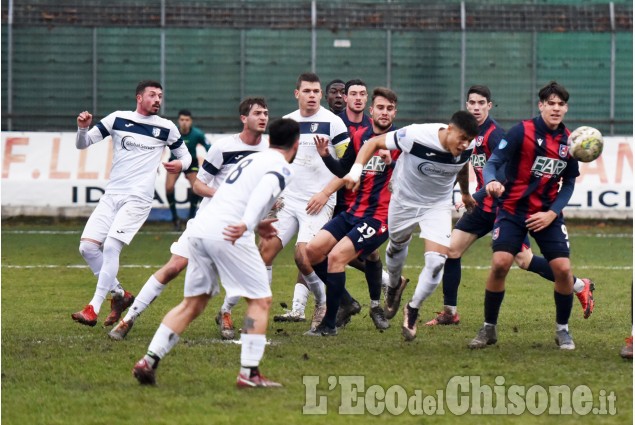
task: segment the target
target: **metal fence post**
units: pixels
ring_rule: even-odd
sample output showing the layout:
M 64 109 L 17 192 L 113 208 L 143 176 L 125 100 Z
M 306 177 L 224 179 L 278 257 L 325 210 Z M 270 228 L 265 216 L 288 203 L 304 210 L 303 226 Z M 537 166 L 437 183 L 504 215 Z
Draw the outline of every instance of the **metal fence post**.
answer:
M 166 91 L 165 70 L 165 49 L 166 51 L 165 42 L 165 19 L 166 15 L 165 10 L 165 0 L 161 0 L 161 18 L 160 41 L 160 82 Z M 165 97 L 162 103 L 161 102 L 160 114 L 163 115 L 166 108 Z
M 459 105 L 459 109 L 463 109 L 463 100 L 465 96 L 465 87 L 466 58 L 466 15 L 465 2 L 461 1 L 460 5 L 461 23 L 461 54 L 460 77 L 460 90 Z
M 311 69 L 314 74 L 316 71 L 316 56 L 317 32 L 316 28 L 317 24 L 317 17 L 316 0 L 312 0 L 311 3 Z
M 392 72 L 392 32 L 389 27 L 386 31 L 386 87 L 390 89 L 391 88 Z M 392 0 L 387 0 L 387 3 L 390 4 Z
M 12 30 L 13 22 L 13 0 L 9 0 L 8 11 L 7 47 L 7 116 L 7 127 L 8 131 L 12 131 L 13 97 L 13 34 Z
M 98 113 L 97 109 L 98 105 L 97 100 L 98 93 L 97 82 L 97 69 L 98 64 L 97 59 L 97 27 L 93 27 L 92 50 L 92 114 L 96 116 Z
M 610 122 L 609 126 L 611 135 L 614 135 L 615 111 L 615 82 L 616 60 L 616 28 L 615 17 L 614 2 L 610 2 L 609 5 L 610 11 L 611 33 L 611 50 L 610 52 L 611 56 L 610 63 Z

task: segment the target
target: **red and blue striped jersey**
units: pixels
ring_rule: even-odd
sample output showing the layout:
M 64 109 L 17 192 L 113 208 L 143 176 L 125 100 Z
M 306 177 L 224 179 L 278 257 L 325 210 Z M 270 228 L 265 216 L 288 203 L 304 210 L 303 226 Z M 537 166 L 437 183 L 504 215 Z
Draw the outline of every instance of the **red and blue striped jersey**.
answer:
M 556 130 L 549 129 L 542 118 L 539 116 L 532 119 L 525 120 L 511 128 L 499 145 L 495 153 L 505 164 L 505 191 L 500 198 L 500 207 L 506 211 L 519 217 L 528 217 L 537 212 L 548 211 L 558 194 L 560 182 L 564 179 L 576 178 L 579 174 L 578 162 L 569 153 L 568 136 L 571 132 L 561 123 Z
M 476 193 L 484 187 L 483 168 L 493 152 L 505 134 L 504 129 L 492 118 L 488 117 L 479 127 L 479 132 L 475 140 L 475 145 L 470 159 L 476 178 L 477 182 Z M 497 202 L 492 196 L 486 196 L 485 198 L 477 200 L 477 205 L 486 212 L 495 212 L 497 207 Z
M 388 186 L 394 169 L 395 163 L 401 152 L 399 151 L 391 151 L 392 163 L 388 165 L 381 159 L 377 152 L 373 156 L 364 167 L 360 179 L 360 185 L 357 191 L 353 193 L 354 197 L 349 205 L 347 212 L 356 217 L 364 218 L 371 217 L 376 219 L 383 223 L 387 223 L 388 207 L 391 196 Z M 341 160 L 342 165 L 348 169 L 352 166 L 359 151 L 365 142 L 376 135 L 373 131 L 372 125 L 364 131 L 357 131 L 352 138 L 347 150 Z M 392 126 L 388 131 L 395 130 Z

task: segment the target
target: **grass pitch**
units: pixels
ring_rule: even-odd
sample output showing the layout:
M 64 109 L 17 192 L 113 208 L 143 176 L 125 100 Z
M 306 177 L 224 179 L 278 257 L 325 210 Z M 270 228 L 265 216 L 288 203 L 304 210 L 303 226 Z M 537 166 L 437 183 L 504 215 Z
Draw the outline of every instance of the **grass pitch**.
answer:
M 484 286 L 491 256 L 488 237 L 482 239 L 466 254 L 459 297 L 460 326 L 426 328 L 421 322 L 416 340 L 406 344 L 401 337 L 401 312 L 391 321 L 391 328 L 380 334 L 368 316 L 368 294 L 362 273 L 348 270 L 347 288 L 365 307 L 336 338 L 312 338 L 301 335 L 309 325 L 270 323 L 267 346 L 261 368 L 265 374 L 285 385 L 283 389 L 239 391 L 234 384 L 239 364 L 240 345 L 221 342 L 214 320 L 223 298 L 213 299 L 207 311 L 185 332 L 176 348 L 160 363 L 156 387 L 140 387 L 131 375 L 132 364 L 143 355 L 162 317 L 182 299 L 183 275 L 176 279 L 138 320 L 125 342 L 111 342 L 101 324 L 92 329 L 73 322 L 69 314 L 83 307 L 92 297 L 96 282 L 77 251 L 82 224 L 2 223 L 2 421 L 6 424 L 305 424 L 339 424 L 376 422 L 434 424 L 492 423 L 623 424 L 633 422 L 632 363 L 619 358 L 619 351 L 631 330 L 631 290 L 633 258 L 632 227 L 630 223 L 606 225 L 569 225 L 575 275 L 596 280 L 596 311 L 585 321 L 576 298 L 570 326 L 577 348 L 572 352 L 561 352 L 553 342 L 555 315 L 552 284 L 533 274 L 514 268 L 510 273 L 499 322 L 499 343 L 485 350 L 471 351 L 465 347 L 482 324 Z M 587 386 L 592 392 L 591 404 L 601 414 L 580 414 L 580 409 L 560 415 L 533 414 L 530 408 L 506 415 L 454 414 L 448 403 L 458 402 L 446 388 L 462 376 L 479 377 L 481 386 L 506 391 L 502 406 L 514 405 L 508 392 L 513 385 L 522 386 L 540 403 L 542 387 L 565 386 L 571 390 Z M 148 224 L 122 254 L 119 278 L 127 289 L 137 293 L 151 274 L 169 258 L 169 245 L 178 235 L 162 224 Z M 282 312 L 281 302 L 290 306 L 296 272 L 289 246 L 278 258 L 274 267 L 274 314 Z M 399 406 L 400 397 L 416 395 L 417 391 L 438 400 L 437 391 L 444 393 L 444 413 L 422 414 L 422 409 Z M 423 261 L 421 241 L 412 242 L 405 275 L 412 280 L 404 295 L 404 302 L 412 295 Z M 440 287 L 421 308 L 421 320 L 428 321 L 443 304 Z M 364 388 L 353 401 L 347 393 L 347 379 L 364 380 Z M 326 409 L 325 415 L 303 415 L 303 409 L 317 404 Z M 605 414 L 601 402 L 614 394 L 614 414 Z M 348 406 L 362 408 L 363 415 L 341 414 Z M 233 313 L 239 327 L 245 304 L 241 303 Z M 471 391 L 457 394 L 466 397 L 487 397 Z M 104 305 L 100 319 L 104 320 L 109 306 Z M 478 402 L 467 406 L 478 411 Z M 392 401 L 382 399 L 385 390 Z

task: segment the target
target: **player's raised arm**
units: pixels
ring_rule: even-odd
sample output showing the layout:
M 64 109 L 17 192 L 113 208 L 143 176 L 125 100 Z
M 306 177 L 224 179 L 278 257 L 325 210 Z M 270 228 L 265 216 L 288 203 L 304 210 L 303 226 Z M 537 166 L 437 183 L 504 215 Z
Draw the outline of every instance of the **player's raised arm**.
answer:
M 170 150 L 172 154 L 176 157 L 176 159 L 163 164 L 168 173 L 179 173 L 183 170 L 186 170 L 191 164 L 193 159 L 186 145 L 180 137 L 180 134 L 177 141 L 169 145 Z

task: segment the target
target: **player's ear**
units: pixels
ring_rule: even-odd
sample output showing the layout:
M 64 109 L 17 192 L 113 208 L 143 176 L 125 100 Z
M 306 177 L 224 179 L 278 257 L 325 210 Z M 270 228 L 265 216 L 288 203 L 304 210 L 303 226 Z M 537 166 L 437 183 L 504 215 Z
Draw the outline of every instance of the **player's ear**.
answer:
M 299 90 L 295 89 L 297 90 L 294 90 L 294 95 L 297 100 L 299 97 Z

